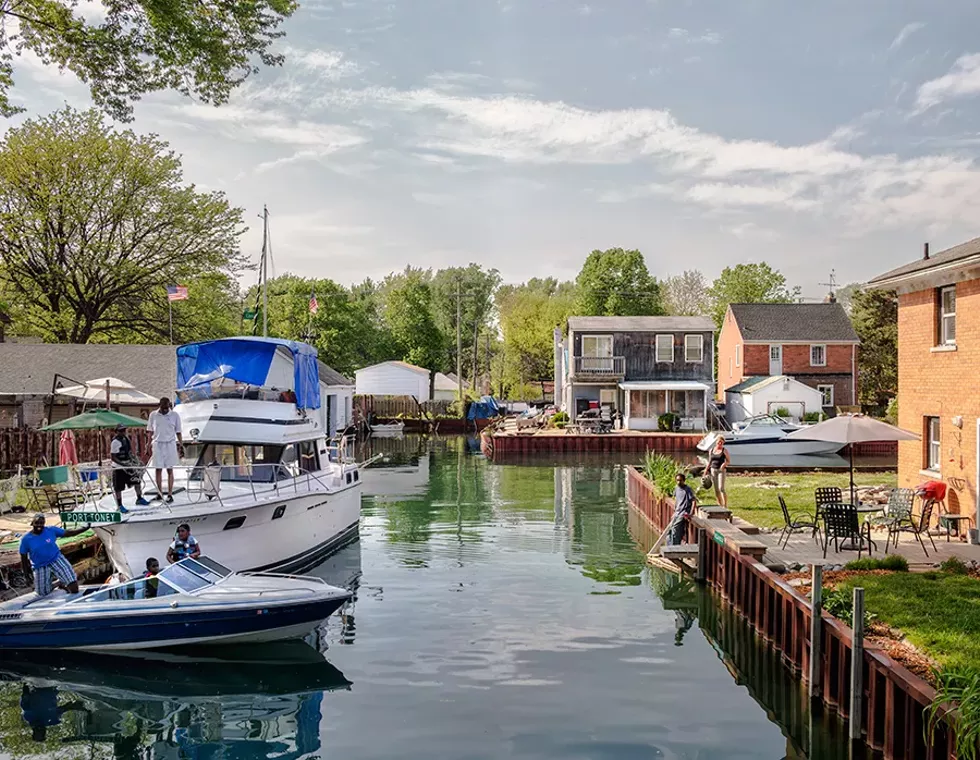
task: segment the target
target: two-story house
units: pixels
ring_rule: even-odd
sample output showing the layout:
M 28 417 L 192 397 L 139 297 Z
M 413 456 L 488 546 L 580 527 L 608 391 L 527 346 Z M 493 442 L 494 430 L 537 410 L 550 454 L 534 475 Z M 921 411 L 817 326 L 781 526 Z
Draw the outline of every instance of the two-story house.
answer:
M 570 317 L 565 338 L 560 329 L 555 330 L 556 398 L 574 421 L 578 414 L 592 407 L 606 406 L 623 414 L 626 429 L 657 430 L 659 416 L 670 411 L 680 418 L 684 429 L 705 429 L 707 405 L 714 391 L 714 324 L 710 319 L 701 317 L 641 317 Z
M 921 435 L 921 440 L 899 443 L 899 485 L 911 488 L 926 480 L 942 480 L 948 485 L 946 504 L 952 512 L 973 517 L 976 529 L 980 482 L 978 451 L 980 444 L 980 237 L 936 254 L 930 255 L 926 244 L 923 257 L 879 276 L 867 283 L 870 287 L 898 292 L 898 425 Z
M 763 304 L 759 303 L 729 304 L 718 340 L 718 396 L 723 399 L 726 390 L 738 385 L 748 378 L 786 375 L 821 392 L 825 410 L 831 412 L 835 407 L 858 406 L 858 353 L 860 341 L 844 308 L 837 302 L 810 303 Z

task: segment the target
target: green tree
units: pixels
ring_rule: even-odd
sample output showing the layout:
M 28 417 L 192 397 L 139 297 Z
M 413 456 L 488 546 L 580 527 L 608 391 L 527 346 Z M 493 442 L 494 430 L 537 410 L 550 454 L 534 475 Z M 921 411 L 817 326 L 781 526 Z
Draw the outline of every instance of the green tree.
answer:
M 475 391 L 480 373 L 480 345 L 486 343 L 485 337 L 491 328 L 494 305 L 494 294 L 501 281 L 499 273 L 496 269 L 483 269 L 480 265 L 472 263 L 466 267 L 456 267 L 438 270 L 432 280 L 434 313 L 437 323 L 448 344 L 447 359 L 451 357 L 452 361 L 447 362 L 449 368 L 455 373 L 456 343 L 455 339 L 457 307 L 456 300 L 457 287 L 460 293 L 460 327 L 462 348 L 461 361 L 464 374 L 469 373 L 472 386 Z
M 241 209 L 231 207 L 222 193 L 203 193 L 184 183 L 180 160 L 160 138 L 112 130 L 99 112 L 65 109 L 9 131 L 0 143 L 0 277 L 5 295 L 13 304 L 19 327 L 52 342 L 81 343 L 114 339 L 122 333 L 148 340 L 167 340 L 169 329 L 164 314 L 166 285 L 186 284 L 212 277 L 226 284 L 242 267 L 238 241 L 243 231 Z
M 676 316 L 700 316 L 709 313 L 710 309 L 709 286 L 703 274 L 697 270 L 685 270 L 682 274 L 670 277 L 662 283 L 664 312 L 669 315 Z
M 785 276 L 780 272 L 771 268 L 767 263 L 740 264 L 725 268 L 709 289 L 712 316 L 720 329 L 728 306 L 732 303 L 785 303 L 798 301 L 800 293 L 799 287 L 788 289 Z
M 577 312 L 575 287 L 573 283 L 559 282 L 553 278 L 532 279 L 522 285 L 504 285 L 498 289 L 496 299 L 502 337 L 502 359 L 498 366 L 498 377 L 503 377 L 504 384 L 512 389 L 512 395 L 525 396 L 528 392 L 528 384 L 538 381 L 554 379 L 554 329 L 562 327 L 569 316 Z
M 23 110 L 11 101 L 9 93 L 13 83 L 13 60 L 25 49 L 33 51 L 45 64 L 69 69 L 89 86 L 94 103 L 116 119 L 131 120 L 132 102 L 151 92 L 171 89 L 208 103 L 225 104 L 232 90 L 258 69 L 258 63 L 268 66 L 281 65 L 284 56 L 270 52 L 271 44 L 283 34 L 277 28 L 297 7 L 295 0 L 250 0 L 244 3 L 225 0 L 169 0 L 165 3 L 141 0 L 104 0 L 98 3 L 102 12 L 97 20 L 82 14 L 76 0 L 17 0 L 0 6 L 0 96 L 0 114 L 8 116 Z
M 576 280 L 578 292 L 578 314 L 584 316 L 619 316 L 658 315 L 663 313 L 659 283 L 650 275 L 641 251 L 614 248 L 603 251 L 594 250 L 587 258 Z
M 398 358 L 405 361 L 430 370 L 439 366 L 444 359 L 445 339 L 437 324 L 433 314 L 433 298 L 430 271 L 408 267 L 404 272 L 391 275 L 382 283 L 383 303 L 383 318 L 391 337 Z
M 897 394 L 898 378 L 898 297 L 893 291 L 871 290 L 858 290 L 853 294 L 851 316 L 854 327 L 861 341 L 859 353 L 859 399 L 862 405 L 872 406 L 883 412 L 892 398 Z

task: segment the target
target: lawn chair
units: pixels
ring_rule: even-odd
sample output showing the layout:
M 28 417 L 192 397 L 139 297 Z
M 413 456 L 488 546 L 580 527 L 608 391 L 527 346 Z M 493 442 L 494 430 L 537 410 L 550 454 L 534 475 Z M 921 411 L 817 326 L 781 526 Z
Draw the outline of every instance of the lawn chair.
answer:
M 781 493 L 778 497 L 785 523 L 777 545 L 782 542 L 782 548 L 786 548 L 789 539 L 794 533 L 810 531 L 812 538 L 816 539 L 820 533 L 819 523 L 818 525 L 816 518 L 808 513 L 801 513 L 792 518 L 791 516 L 788 507 Z
M 838 487 L 819 487 L 815 489 L 815 505 L 814 522 L 819 523 L 823 515 L 823 506 L 826 504 L 841 504 L 843 501 L 842 489 Z M 816 528 L 813 535 L 816 536 Z
M 858 557 L 860 560 L 863 550 L 864 541 L 867 540 L 870 554 L 873 543 L 870 534 L 870 526 L 867 522 L 863 525 L 859 522 L 857 509 L 853 505 L 825 503 L 823 507 L 824 531 L 823 556 L 826 560 L 828 546 L 832 540 L 835 546 L 835 552 L 840 553 L 840 539 L 847 539 L 858 542 Z
M 922 525 L 928 526 L 928 521 L 931 517 L 933 503 L 924 504 L 923 515 L 924 521 L 920 518 L 918 525 L 913 516 L 912 511 L 914 500 L 914 490 L 905 488 L 896 488 L 890 493 L 885 515 L 881 517 L 873 517 L 865 522 L 870 527 L 880 527 L 887 528 L 888 532 L 884 553 L 888 553 L 889 543 L 893 543 L 897 550 L 899 537 L 902 532 L 912 532 L 920 543 L 927 558 L 928 554 L 920 534 Z

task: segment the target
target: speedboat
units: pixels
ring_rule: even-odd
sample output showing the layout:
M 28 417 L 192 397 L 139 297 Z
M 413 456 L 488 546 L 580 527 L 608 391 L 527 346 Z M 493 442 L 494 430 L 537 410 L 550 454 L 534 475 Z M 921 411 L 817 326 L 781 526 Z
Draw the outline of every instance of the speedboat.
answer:
M 361 498 L 361 473 L 344 438 L 335 445 L 328 442 L 328 424 L 320 399 L 319 370 L 316 349 L 304 343 L 268 338 L 238 337 L 178 346 L 176 410 L 183 429 L 184 462 L 176 469 L 172 504 L 155 500 L 147 506 L 131 506 L 120 512 L 111 493 L 62 513 L 62 522 L 92 526 L 116 568 L 130 577 L 142 572 L 149 557 L 162 558 L 179 525 L 186 523 L 206 554 L 234 570 L 301 572 L 357 537 Z M 159 500 L 153 471 L 148 467 L 140 471 L 144 493 Z
M 115 585 L 82 587 L 77 594 L 52 593 L 43 597 L 30 593 L 0 605 L 0 650 L 29 649 L 125 650 L 274 641 L 305 637 L 352 597 L 350 592 L 329 585 L 317 578 L 259 573 L 236 573 L 207 557 L 183 559 L 151 577 L 143 577 Z
M 405 423 L 400 421 L 399 422 L 382 424 L 373 424 L 370 426 L 371 436 L 377 436 L 396 435 L 404 433 Z
M 773 415 L 758 415 L 734 424 L 731 431 L 708 433 L 697 445 L 697 449 L 706 453 L 711 451 L 719 437 L 724 437 L 726 446 L 733 457 L 787 457 L 801 455 L 833 454 L 840 450 L 845 444 L 794 437 L 787 440 L 786 436 L 791 432 L 806 428 L 802 426 Z

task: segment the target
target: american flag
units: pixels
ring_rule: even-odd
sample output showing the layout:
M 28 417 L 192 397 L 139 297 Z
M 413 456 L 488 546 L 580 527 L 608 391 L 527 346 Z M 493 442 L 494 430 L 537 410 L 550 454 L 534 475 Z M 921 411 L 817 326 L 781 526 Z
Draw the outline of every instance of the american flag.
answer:
M 182 286 L 177 285 L 177 286 L 166 286 L 168 301 L 173 301 L 188 300 L 188 290 L 186 286 Z
M 314 315 L 317 314 L 319 308 L 317 299 L 315 295 L 315 292 L 311 292 L 309 303 L 309 312 Z

